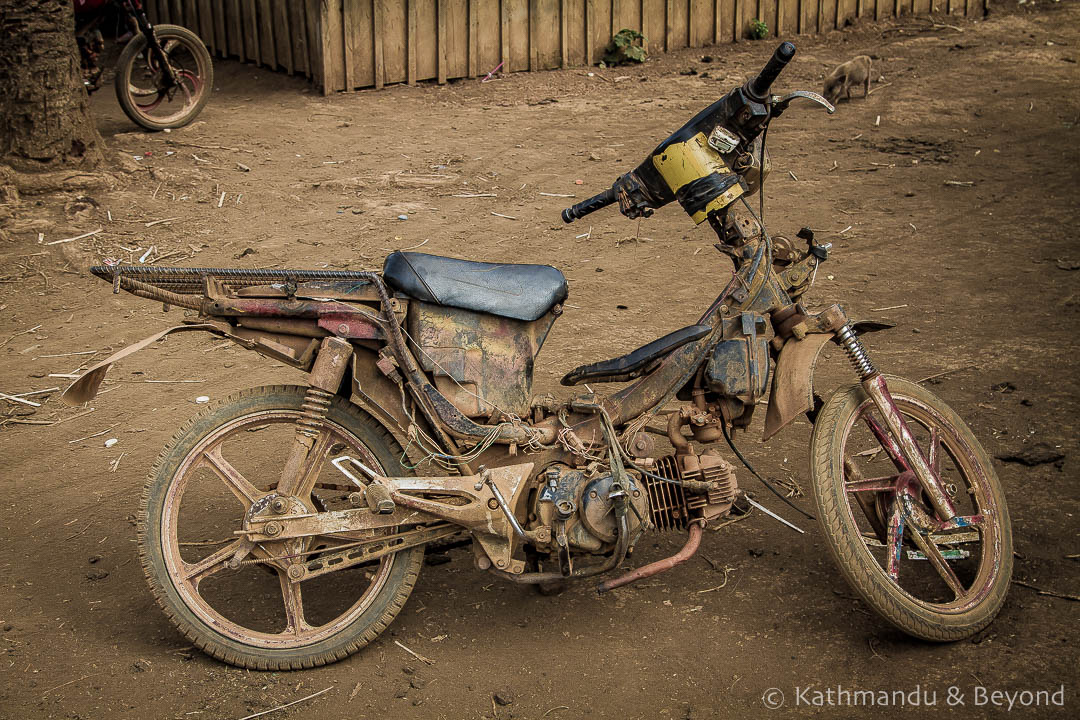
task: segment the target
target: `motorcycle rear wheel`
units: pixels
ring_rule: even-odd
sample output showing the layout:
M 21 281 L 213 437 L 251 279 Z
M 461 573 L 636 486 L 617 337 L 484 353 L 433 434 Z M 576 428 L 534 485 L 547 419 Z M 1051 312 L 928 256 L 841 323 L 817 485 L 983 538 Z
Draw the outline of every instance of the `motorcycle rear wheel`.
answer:
M 899 478 L 905 459 L 892 457 L 875 432 L 888 432 L 873 403 L 860 385 L 839 389 L 826 402 L 819 413 L 811 439 L 811 472 L 813 496 L 830 551 L 847 581 L 876 612 L 905 633 L 928 641 L 949 642 L 967 638 L 989 625 L 1002 607 L 1010 583 L 1013 561 L 1011 524 L 1002 486 L 984 449 L 961 418 L 937 396 L 912 381 L 888 376 L 888 389 L 923 453 L 938 472 L 961 517 L 982 517 L 975 526 L 922 533 L 896 501 L 897 492 L 877 490 Z M 942 520 L 919 489 L 913 504 L 931 517 Z
M 148 50 L 146 37 L 137 32 L 123 49 L 117 64 L 115 87 L 118 100 L 126 115 L 135 123 L 149 130 L 161 130 L 183 127 L 192 121 L 202 110 L 209 98 L 213 84 L 213 67 L 210 54 L 198 36 L 186 28 L 174 25 L 156 25 L 153 30 L 166 55 L 178 81 L 178 85 L 168 89 L 162 89 L 161 70 L 154 52 Z
M 142 566 L 156 600 L 173 624 L 196 646 L 219 660 L 242 667 L 263 670 L 305 669 L 334 662 L 354 653 L 377 637 L 401 610 L 418 577 L 424 554 L 424 546 L 405 549 L 367 564 L 292 583 L 287 572 L 290 554 L 333 549 L 358 537 L 321 536 L 315 541 L 289 540 L 256 544 L 241 567 L 231 570 L 226 564 L 239 546 L 235 533 L 251 500 L 275 489 L 307 388 L 296 386 L 266 386 L 239 392 L 210 407 L 184 424 L 162 451 L 148 479 L 139 518 L 139 544 Z M 325 455 L 348 454 L 385 475 L 407 475 L 398 460 L 402 452 L 396 440 L 376 421 L 350 402 L 335 397 L 323 429 L 332 433 Z M 309 512 L 347 508 L 348 482 L 326 461 L 310 498 L 303 500 Z

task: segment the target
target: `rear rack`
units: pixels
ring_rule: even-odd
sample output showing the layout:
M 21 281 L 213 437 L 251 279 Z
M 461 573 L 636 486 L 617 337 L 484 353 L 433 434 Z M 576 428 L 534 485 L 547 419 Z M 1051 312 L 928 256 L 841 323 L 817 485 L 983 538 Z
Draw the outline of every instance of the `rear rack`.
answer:
M 208 268 L 127 266 L 109 266 L 99 265 L 90 268 L 91 273 L 102 279 L 113 283 L 118 288 L 122 286 L 118 279 L 129 278 L 144 286 L 151 286 L 160 290 L 183 295 L 205 295 L 208 279 L 229 289 L 278 283 L 298 283 L 323 280 L 370 282 L 371 272 L 327 270 Z

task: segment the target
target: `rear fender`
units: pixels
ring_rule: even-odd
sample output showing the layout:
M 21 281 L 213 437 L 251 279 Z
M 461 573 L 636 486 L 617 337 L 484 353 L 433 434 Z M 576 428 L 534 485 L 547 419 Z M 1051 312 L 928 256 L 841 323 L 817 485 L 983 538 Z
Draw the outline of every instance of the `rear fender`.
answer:
M 762 441 L 767 440 L 791 423 L 795 418 L 813 408 L 813 377 L 819 355 L 824 345 L 835 337 L 830 333 L 807 334 L 801 341 L 790 337 L 780 351 L 774 372 Z M 891 328 L 891 324 L 868 321 L 852 323 L 853 329 L 858 335 Z
M 61 400 L 69 405 L 77 405 L 87 402 L 96 396 L 107 371 L 115 362 L 146 348 L 170 334 L 189 331 L 204 331 L 220 337 L 227 337 L 246 347 L 252 347 L 252 342 L 232 336 L 223 326 L 211 323 L 201 323 L 176 326 L 166 329 L 132 345 L 126 347 L 90 368 L 77 380 L 69 386 L 61 396 Z
M 169 335 L 180 332 L 201 331 L 234 341 L 246 349 L 250 349 L 299 368 L 310 367 L 310 357 L 319 342 L 318 338 L 310 338 L 309 346 L 299 361 L 295 358 L 296 350 L 273 342 L 270 338 L 282 336 L 276 334 L 233 327 L 227 324 L 199 323 L 171 327 L 126 347 L 90 368 L 61 395 L 62 401 L 70 405 L 78 405 L 87 402 L 96 396 L 108 370 L 113 364 L 150 346 Z M 373 358 L 364 352 L 353 352 L 352 390 L 360 405 L 378 420 L 392 434 L 407 442 L 411 420 L 402 406 L 401 389 L 378 369 Z M 246 336 L 239 336 L 233 333 L 241 333 Z

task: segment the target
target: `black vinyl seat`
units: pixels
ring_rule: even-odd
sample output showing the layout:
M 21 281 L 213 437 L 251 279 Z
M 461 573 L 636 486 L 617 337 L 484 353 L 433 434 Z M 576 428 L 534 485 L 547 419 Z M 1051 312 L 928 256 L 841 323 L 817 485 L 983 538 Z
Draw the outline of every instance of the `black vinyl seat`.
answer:
M 693 325 L 676 331 L 649 343 L 625 355 L 612 359 L 578 367 L 565 375 L 560 381 L 563 386 L 572 386 L 587 382 L 621 382 L 634 379 L 648 372 L 661 360 L 679 347 L 707 336 L 713 329 L 707 325 Z
M 395 289 L 421 301 L 531 322 L 541 317 L 555 305 L 564 301 L 569 294 L 566 279 L 558 269 L 545 265 L 483 263 L 412 252 L 395 251 L 386 258 L 383 270 L 384 281 Z

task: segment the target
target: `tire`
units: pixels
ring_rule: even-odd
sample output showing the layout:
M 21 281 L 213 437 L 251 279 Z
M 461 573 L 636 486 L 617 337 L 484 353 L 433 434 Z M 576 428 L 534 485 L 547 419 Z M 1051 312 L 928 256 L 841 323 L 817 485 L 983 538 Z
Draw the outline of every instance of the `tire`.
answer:
M 366 567 L 340 570 L 296 584 L 300 623 L 294 624 L 287 605 L 282 606 L 288 576 L 275 565 L 256 563 L 234 570 L 221 563 L 215 574 L 189 582 L 182 578 L 184 569 L 195 566 L 182 557 L 190 545 L 220 545 L 233 542 L 184 543 L 179 532 L 195 522 L 204 533 L 208 524 L 220 536 L 230 538 L 239 525 L 237 508 L 212 498 L 204 503 L 192 498 L 192 510 L 185 510 L 184 501 L 200 487 L 213 488 L 214 473 L 209 472 L 208 451 L 221 458 L 223 448 L 228 450 L 231 470 L 264 463 L 280 473 L 276 456 L 233 453 L 234 443 L 262 442 L 271 450 L 287 450 L 289 445 L 278 437 L 291 438 L 305 395 L 305 386 L 265 386 L 237 393 L 215 404 L 185 423 L 161 452 L 148 478 L 139 519 L 139 546 L 142 565 L 155 599 L 182 634 L 202 651 L 227 663 L 251 669 L 276 670 L 311 668 L 340 660 L 364 647 L 386 629 L 404 605 L 418 577 L 424 554 L 424 546 L 406 549 L 374 561 L 377 574 L 355 603 L 356 572 Z M 398 460 L 403 451 L 390 433 L 370 415 L 340 397 L 332 399 L 326 425 L 350 443 L 349 452 L 388 475 L 408 475 Z M 273 592 L 261 594 L 255 589 L 269 583 L 278 588 L 277 609 L 287 618 L 287 628 L 278 635 L 235 619 L 232 608 L 274 607 Z M 324 599 L 310 590 L 313 583 L 333 581 L 335 590 L 350 607 L 340 616 L 325 625 L 305 625 L 310 602 Z M 229 605 L 229 612 L 217 607 L 218 582 L 232 588 L 221 602 Z M 279 553 L 273 548 L 296 540 L 257 545 L 271 558 Z M 259 477 L 272 488 L 278 476 L 248 474 L 256 482 Z M 233 519 L 231 524 L 206 519 L 218 511 Z M 258 571 L 270 568 L 277 578 Z M 336 441 L 327 454 L 338 453 Z M 235 501 L 224 484 L 227 500 Z M 216 593 L 212 602 L 205 587 Z M 315 544 L 301 548 L 314 551 Z
M 181 79 L 180 87 L 170 99 L 152 91 L 157 87 L 156 59 L 148 63 L 146 37 L 137 32 L 124 48 L 118 61 L 115 79 L 115 88 L 118 100 L 125 114 L 136 124 L 153 131 L 183 127 L 192 121 L 202 110 L 208 101 L 213 87 L 213 67 L 210 54 L 198 36 L 186 28 L 174 25 L 158 25 L 153 28 L 158 41 L 165 50 Z M 165 113 L 156 114 L 163 104 Z
M 811 473 L 813 494 L 829 549 L 846 580 L 872 609 L 905 633 L 927 641 L 948 642 L 967 638 L 989 625 L 1001 609 L 1009 586 L 1013 560 L 1011 524 L 1003 490 L 986 452 L 961 418 L 939 398 L 912 381 L 890 376 L 886 378 L 889 391 L 926 456 L 936 444 L 936 464 L 960 515 L 982 513 L 987 520 L 979 527 L 920 534 L 909 520 L 902 526 L 894 557 L 901 558 L 903 546 L 919 540 L 919 551 L 896 560 L 896 577 L 889 574 L 890 545 L 876 541 L 894 511 L 897 518 L 911 518 L 894 509 L 895 492 L 855 492 L 848 483 L 871 477 L 862 488 L 877 486 L 882 464 L 887 464 L 883 482 L 891 472 L 899 479 L 900 468 L 884 450 L 880 464 L 870 452 L 877 441 L 869 427 L 862 431 L 867 415 L 876 417 L 876 409 L 861 385 L 839 389 L 824 403 L 814 427 L 811 443 Z M 932 517 L 937 517 L 918 487 L 918 505 Z M 937 570 L 926 554 L 935 553 L 947 570 Z M 873 438 L 868 451 L 862 452 L 861 438 Z M 978 542 L 978 559 L 965 547 Z M 940 443 L 932 442 L 934 428 Z M 863 474 L 859 464 L 872 469 Z

